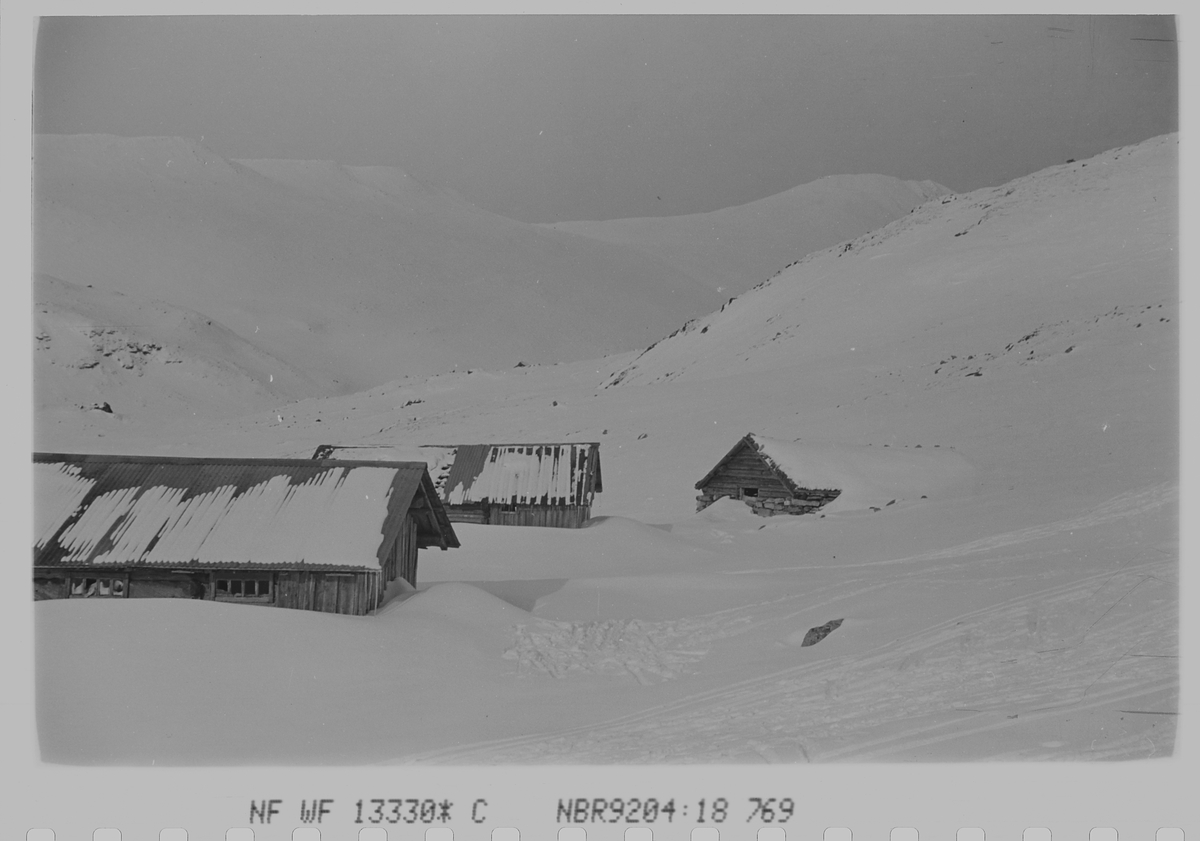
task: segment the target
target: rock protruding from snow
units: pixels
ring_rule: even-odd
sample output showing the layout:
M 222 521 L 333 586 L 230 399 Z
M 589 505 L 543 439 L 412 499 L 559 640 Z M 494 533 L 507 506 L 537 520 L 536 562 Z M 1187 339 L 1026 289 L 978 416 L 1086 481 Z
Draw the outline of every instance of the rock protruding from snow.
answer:
M 978 387 L 988 382 L 990 358 L 1007 354 L 1006 365 L 1018 364 L 1009 346 L 1035 331 L 1056 325 L 1072 335 L 1119 304 L 1157 305 L 1166 301 L 1164 284 L 1149 286 L 1131 302 L 1128 277 L 1173 277 L 1177 260 L 1173 230 L 1177 224 L 1178 134 L 1103 153 L 1080 163 L 1053 167 L 1002 185 L 934 199 L 882 228 L 808 256 L 784 272 L 652 346 L 608 380 L 608 387 L 715 378 L 824 362 L 862 369 L 869 365 L 885 371 L 899 359 L 921 360 L 890 371 L 891 380 L 880 384 L 913 391 L 955 371 L 959 380 Z M 1135 227 L 1142 243 L 1137 249 L 1127 247 Z
M 810 629 L 805 635 L 801 643 L 801 647 L 806 647 L 814 645 L 821 641 L 841 625 L 844 620 L 839 618 Z
M 126 417 L 161 418 L 175 416 L 211 418 L 234 417 L 302 397 L 335 394 L 338 384 L 300 372 L 206 315 L 154 299 L 78 285 L 40 274 L 34 279 L 35 341 L 34 351 L 35 397 L 39 411 L 75 411 L 92 407 L 110 414 L 115 403 Z

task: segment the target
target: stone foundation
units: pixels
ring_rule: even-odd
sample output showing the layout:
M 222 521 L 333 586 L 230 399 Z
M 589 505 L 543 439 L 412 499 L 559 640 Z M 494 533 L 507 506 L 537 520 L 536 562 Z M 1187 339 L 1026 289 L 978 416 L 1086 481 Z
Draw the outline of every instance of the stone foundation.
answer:
M 766 517 L 780 514 L 799 515 L 816 511 L 840 495 L 840 490 L 811 490 L 805 489 L 802 496 L 788 497 L 746 497 L 741 500 L 758 515 Z M 705 493 L 697 497 L 697 512 L 702 510 L 727 494 L 713 495 Z

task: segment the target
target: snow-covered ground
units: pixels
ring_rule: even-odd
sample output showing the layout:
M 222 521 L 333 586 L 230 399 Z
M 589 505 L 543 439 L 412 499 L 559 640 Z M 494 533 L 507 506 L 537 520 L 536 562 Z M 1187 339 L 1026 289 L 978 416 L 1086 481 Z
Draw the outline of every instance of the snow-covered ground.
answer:
M 46 760 L 73 763 L 588 763 L 1145 758 L 1172 754 L 1178 710 L 1178 400 L 1177 137 L 1166 136 L 966 195 L 939 197 L 883 229 L 816 254 L 647 350 L 583 362 L 403 379 L 358 394 L 302 400 L 230 420 L 176 425 L 167 418 L 89 412 L 81 423 L 38 427 L 39 450 L 307 457 L 318 443 L 401 445 L 455 441 L 600 440 L 605 485 L 588 528 L 573 530 L 458 525 L 461 550 L 421 552 L 418 593 L 400 593 L 375 616 L 358 618 L 191 601 L 40 602 L 36 604 L 39 735 Z M 762 519 L 729 499 L 695 514 L 694 484 L 746 433 L 755 431 L 849 487 L 822 515 Z M 836 619 L 842 623 L 816 645 L 801 646 L 808 630 Z

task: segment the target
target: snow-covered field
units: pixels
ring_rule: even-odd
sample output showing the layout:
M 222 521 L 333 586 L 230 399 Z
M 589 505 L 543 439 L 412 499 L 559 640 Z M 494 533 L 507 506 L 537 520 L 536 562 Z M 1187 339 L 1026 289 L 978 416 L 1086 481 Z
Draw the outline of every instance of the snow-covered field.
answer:
M 600 440 L 605 487 L 587 529 L 457 526 L 461 550 L 421 552 L 417 593 L 399 593 L 375 616 L 357 618 L 192 601 L 37 602 L 38 734 L 46 760 L 82 764 L 792 762 L 1015 759 L 1131 759 L 1171 755 L 1178 712 L 1178 396 L 1177 139 L 1173 134 L 965 195 L 941 196 L 882 229 L 813 255 L 645 351 L 563 364 L 402 379 L 357 394 L 301 400 L 235 419 L 182 422 L 158 413 L 60 412 L 36 429 L 40 450 L 307 457 L 318 443 L 407 445 L 451 441 Z M 823 515 L 762 519 L 729 499 L 694 514 L 694 484 L 748 431 L 782 441 L 847 487 Z M 836 619 L 842 623 L 816 645 L 800 646 L 808 630 Z

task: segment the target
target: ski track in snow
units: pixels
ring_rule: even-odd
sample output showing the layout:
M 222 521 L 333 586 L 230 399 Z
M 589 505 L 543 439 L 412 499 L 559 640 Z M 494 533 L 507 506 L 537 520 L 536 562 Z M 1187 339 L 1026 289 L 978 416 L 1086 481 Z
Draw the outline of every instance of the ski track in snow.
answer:
M 502 656 L 517 661 L 520 675 L 544 674 L 563 679 L 572 673 L 627 674 L 645 686 L 660 680 L 671 680 L 688 673 L 692 665 L 702 660 L 713 642 L 743 634 L 774 623 L 782 623 L 801 613 L 810 613 L 823 605 L 812 600 L 824 592 L 833 591 L 839 600 L 886 588 L 890 583 L 879 583 L 848 591 L 846 581 L 746 606 L 726 609 L 698 616 L 671 620 L 614 619 L 586 622 L 572 622 L 541 619 L 517 627 L 515 644 Z M 779 607 L 804 599 L 804 609 L 780 614 Z
M 1175 660 L 1155 653 L 1177 628 L 1173 609 L 1150 614 L 1132 609 L 1113 615 L 1124 595 L 1107 607 L 1097 604 L 1096 585 L 1130 584 L 1125 595 L 1150 583 L 1164 602 L 1174 596 L 1170 562 L 1155 562 L 1117 573 L 1090 577 L 1050 592 L 1039 592 L 944 623 L 867 656 L 799 665 L 595 726 L 466 746 L 411 757 L 407 761 L 428 762 L 547 763 L 560 756 L 574 763 L 709 762 L 748 757 L 751 750 L 768 761 L 813 761 L 884 759 L 946 740 L 1017 725 L 1070 708 L 1080 712 L 1169 690 L 1177 685 Z M 1040 612 L 1066 614 L 1079 624 L 1097 613 L 1110 620 L 1092 627 L 1072 628 L 1068 638 L 1046 639 L 1045 648 L 1033 647 L 1039 631 L 1029 631 L 1030 617 Z M 1126 756 L 1133 745 L 1115 741 L 1089 751 L 1088 756 Z M 876 726 L 887 727 L 886 735 L 864 741 L 860 738 Z M 921 717 L 949 713 L 953 717 L 929 722 Z M 994 714 L 1011 710 L 1013 718 L 996 721 Z M 1046 750 L 1046 757 L 1065 758 L 1061 750 Z
M 1146 513 L 1167 504 L 1178 503 L 1178 485 L 1173 482 L 1164 482 L 1142 490 L 1120 495 L 1099 506 L 1085 515 L 1042 526 L 1036 526 L 987 538 L 937 552 L 916 556 L 910 560 L 932 560 L 985 551 L 1108 523 L 1121 519 Z
M 519 625 L 515 645 L 504 653 L 504 658 L 517 660 L 520 674 L 542 673 L 561 678 L 575 672 L 610 674 L 627 673 L 644 686 L 653 683 L 650 674 L 664 681 L 678 677 L 692 664 L 703 658 L 708 650 L 696 648 L 716 639 L 744 632 L 755 625 L 752 617 L 713 616 L 659 622 L 618 619 L 581 623 L 541 620 L 535 625 Z
M 861 656 L 842 656 L 793 666 L 590 726 L 468 745 L 400 758 L 400 762 L 463 763 L 630 763 L 759 761 L 776 762 L 905 759 L 942 742 L 1024 726 L 1050 716 L 1106 709 L 1177 689 L 1177 570 L 1174 558 L 1143 558 L 953 617 Z M 518 660 L 522 672 L 565 676 L 573 672 L 628 673 L 644 684 L 679 677 L 704 656 L 706 644 L 796 615 L 779 613 L 781 605 L 802 596 L 790 595 L 766 602 L 672 621 L 613 620 L 585 623 L 541 621 L 518 629 L 517 642 L 505 656 Z M 1163 484 L 1118 497 L 1082 516 L 989 538 L 920 557 L 940 559 L 1005 547 L 1150 511 L 1177 498 L 1174 485 Z M 1157 747 L 1142 733 L 1111 736 L 1078 749 L 1054 742 L 1018 753 L 988 753 L 988 759 L 1117 758 L 1154 755 Z M 806 591 L 806 611 L 822 589 L 835 589 L 839 600 L 896 584 L 882 580 L 851 594 L 842 586 Z M 960 568 L 956 565 L 907 574 L 904 579 L 932 577 Z M 996 560 L 1026 559 L 1055 553 L 1035 553 Z M 1019 743 L 1002 735 L 993 744 Z

